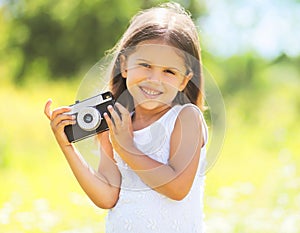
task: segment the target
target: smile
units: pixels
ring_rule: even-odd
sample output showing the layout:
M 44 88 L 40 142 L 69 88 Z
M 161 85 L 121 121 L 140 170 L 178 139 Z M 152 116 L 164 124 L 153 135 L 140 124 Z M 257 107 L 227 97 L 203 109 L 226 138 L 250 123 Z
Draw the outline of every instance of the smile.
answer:
M 140 87 L 140 88 L 144 94 L 145 93 L 147 96 L 155 97 L 163 93 L 160 91 L 155 90 L 150 88 L 144 87 Z

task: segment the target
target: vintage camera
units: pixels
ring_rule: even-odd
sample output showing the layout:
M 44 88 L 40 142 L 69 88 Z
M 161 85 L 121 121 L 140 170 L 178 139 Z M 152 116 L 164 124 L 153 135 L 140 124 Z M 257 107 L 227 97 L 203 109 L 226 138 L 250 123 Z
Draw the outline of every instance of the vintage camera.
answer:
M 106 111 L 110 117 L 110 115 L 106 107 L 110 105 L 114 106 L 114 100 L 112 94 L 108 91 L 82 101 L 76 101 L 76 104 L 70 105 L 71 111 L 65 114 L 71 115 L 75 115 L 76 119 L 76 124 L 70 125 L 65 126 L 64 131 L 70 143 L 71 142 L 75 142 L 86 138 L 94 135 L 98 133 L 103 131 L 108 130 L 108 126 L 103 116 Z

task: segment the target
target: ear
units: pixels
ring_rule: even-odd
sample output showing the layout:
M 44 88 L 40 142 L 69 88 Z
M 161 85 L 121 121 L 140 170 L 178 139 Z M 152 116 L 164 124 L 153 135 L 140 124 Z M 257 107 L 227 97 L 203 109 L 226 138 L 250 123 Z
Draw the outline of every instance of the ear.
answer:
M 189 81 L 190 81 L 193 76 L 193 72 L 192 71 L 190 72 L 186 75 L 185 74 L 184 78 L 179 87 L 179 91 L 185 90 L 184 89 Z
M 124 55 L 120 55 L 120 69 L 122 77 L 125 78 L 127 77 L 127 72 L 126 57 Z

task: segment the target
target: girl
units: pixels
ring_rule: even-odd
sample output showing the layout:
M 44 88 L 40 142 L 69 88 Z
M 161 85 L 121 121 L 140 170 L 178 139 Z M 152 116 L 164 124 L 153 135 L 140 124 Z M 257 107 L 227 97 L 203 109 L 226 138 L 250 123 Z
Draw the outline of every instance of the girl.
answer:
M 130 25 L 118 44 L 115 48 L 116 55 L 111 69 L 111 79 L 110 88 L 117 101 L 116 108 L 109 106 L 107 110 L 111 117 L 105 112 L 104 116 L 110 130 L 97 135 L 101 157 L 98 172 L 93 171 L 83 162 L 79 153 L 73 145 L 69 143 L 64 132 L 64 126 L 77 123 L 71 116 L 66 114 L 71 109 L 67 107 L 56 108 L 52 113 L 50 99 L 45 106 L 45 114 L 49 118 L 54 135 L 80 185 L 94 203 L 101 208 L 109 209 L 106 221 L 106 233 L 148 233 L 152 232 L 171 233 L 175 232 L 188 233 L 204 233 L 203 215 L 202 211 L 203 201 L 204 178 L 202 174 L 204 170 L 207 138 L 207 128 L 202 114 L 204 98 L 203 93 L 203 79 L 201 71 L 200 49 L 195 25 L 188 14 L 178 4 L 169 3 L 140 12 L 132 20 Z

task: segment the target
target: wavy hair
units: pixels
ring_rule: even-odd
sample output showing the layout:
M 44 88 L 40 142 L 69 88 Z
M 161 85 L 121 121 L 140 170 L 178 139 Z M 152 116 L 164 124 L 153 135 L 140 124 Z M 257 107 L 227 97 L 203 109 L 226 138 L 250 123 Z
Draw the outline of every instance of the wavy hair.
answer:
M 115 54 L 111 68 L 110 88 L 115 98 L 130 110 L 134 109 L 132 97 L 127 90 L 126 81 L 121 75 L 120 56 L 128 49 L 132 48 L 142 42 L 147 40 L 160 39 L 164 40 L 168 45 L 176 48 L 183 52 L 186 65 L 193 73 L 193 76 L 186 86 L 183 91 L 178 93 L 173 102 L 173 104 L 183 104 L 189 102 L 195 104 L 202 110 L 204 110 L 204 83 L 202 72 L 201 52 L 197 29 L 189 13 L 177 3 L 166 3 L 155 7 L 144 10 L 136 14 L 131 20 L 129 26 L 120 40 L 112 50 Z

